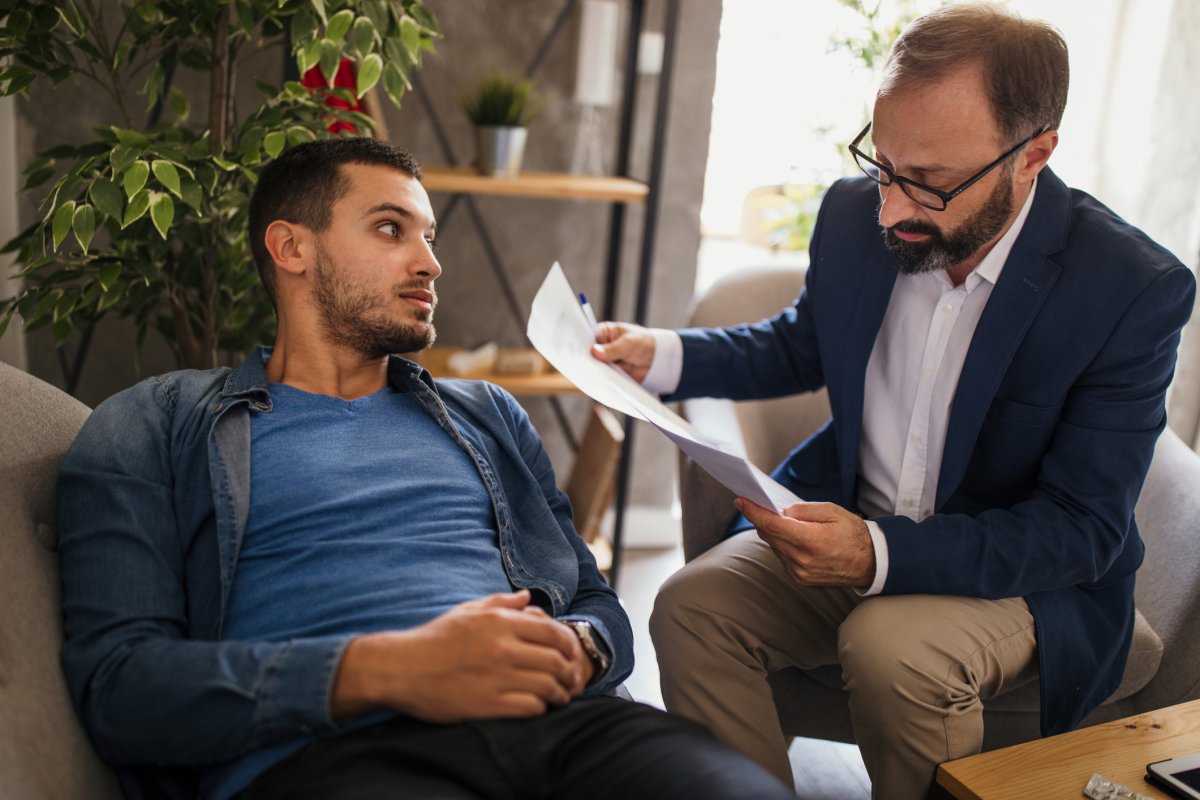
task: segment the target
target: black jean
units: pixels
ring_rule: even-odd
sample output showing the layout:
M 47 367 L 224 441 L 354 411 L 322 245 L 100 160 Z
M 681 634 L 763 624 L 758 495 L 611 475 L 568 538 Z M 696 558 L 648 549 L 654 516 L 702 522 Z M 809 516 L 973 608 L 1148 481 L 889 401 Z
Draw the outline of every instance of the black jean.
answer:
M 399 717 L 343 736 L 320 740 L 265 773 L 241 796 L 242 800 L 280 800 L 300 797 L 315 800 L 452 800 L 508 800 L 549 798 L 638 800 L 642 798 L 763 798 L 794 798 L 794 793 L 757 765 L 715 740 L 704 727 L 645 705 L 609 697 L 577 701 L 538 717 L 440 725 Z

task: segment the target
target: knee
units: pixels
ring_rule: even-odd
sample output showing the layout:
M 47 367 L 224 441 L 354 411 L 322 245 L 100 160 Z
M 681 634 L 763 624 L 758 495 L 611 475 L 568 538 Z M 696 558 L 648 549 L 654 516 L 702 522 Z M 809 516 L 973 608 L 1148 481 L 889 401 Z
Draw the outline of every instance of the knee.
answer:
M 724 618 L 728 610 L 721 607 L 734 589 L 728 585 L 728 574 L 717 565 L 702 559 L 687 564 L 673 575 L 660 587 L 655 600 L 649 623 L 652 638 L 658 648 L 683 638 L 710 637 L 718 632 L 714 629 L 716 620 Z
M 685 565 L 665 582 L 660 588 L 655 598 L 648 626 L 653 640 L 657 646 L 674 637 L 682 630 L 687 630 L 689 626 L 685 623 L 681 624 L 683 619 L 696 612 L 697 604 L 696 599 L 699 595 L 697 584 L 701 582 L 691 565 Z
M 850 613 L 839 629 L 838 653 L 846 688 L 851 694 L 886 695 L 898 692 L 924 694 L 941 692 L 949 665 L 939 645 L 937 634 L 926 630 L 922 622 L 912 619 L 912 611 L 902 602 L 890 602 L 896 598 L 880 598 L 864 601 Z

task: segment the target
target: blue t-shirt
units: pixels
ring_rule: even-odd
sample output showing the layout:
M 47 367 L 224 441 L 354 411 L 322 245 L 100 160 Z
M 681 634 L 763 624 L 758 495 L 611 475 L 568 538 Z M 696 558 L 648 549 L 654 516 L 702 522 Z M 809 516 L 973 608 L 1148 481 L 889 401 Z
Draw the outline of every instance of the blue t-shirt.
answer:
M 252 414 L 250 511 L 233 582 L 223 636 L 227 640 L 274 640 L 417 627 L 465 600 L 512 590 L 502 565 L 492 502 L 473 459 L 411 395 L 388 389 L 354 400 L 311 394 L 283 384 L 270 384 L 272 411 Z M 303 739 L 252 753 L 206 775 L 206 796 L 229 797 L 275 763 L 301 748 Z

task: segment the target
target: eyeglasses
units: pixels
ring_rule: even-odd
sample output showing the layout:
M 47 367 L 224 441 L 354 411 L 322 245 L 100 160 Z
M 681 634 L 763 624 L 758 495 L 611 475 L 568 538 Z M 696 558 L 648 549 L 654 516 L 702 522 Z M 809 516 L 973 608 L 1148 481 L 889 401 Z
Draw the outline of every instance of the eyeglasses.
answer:
M 870 178 L 882 186 L 899 185 L 903 192 L 916 203 L 935 211 L 945 210 L 949 201 L 956 197 L 978 181 L 1035 138 L 1045 132 L 1047 128 L 1040 129 L 1005 152 L 977 173 L 950 191 L 940 190 L 896 174 L 890 169 L 864 154 L 858 147 L 871 129 L 870 122 L 848 147 L 860 169 Z

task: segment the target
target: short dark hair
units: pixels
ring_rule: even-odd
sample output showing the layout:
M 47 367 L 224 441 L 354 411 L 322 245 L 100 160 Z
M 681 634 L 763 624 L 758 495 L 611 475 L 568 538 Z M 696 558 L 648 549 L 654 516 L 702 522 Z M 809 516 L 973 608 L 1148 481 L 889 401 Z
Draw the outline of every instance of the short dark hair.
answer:
M 384 142 L 368 138 L 332 138 L 303 143 L 286 151 L 266 165 L 261 172 L 250 201 L 248 225 L 251 251 L 265 290 L 273 305 L 276 301 L 275 265 L 265 243 L 265 231 L 272 222 L 279 220 L 300 224 L 318 233 L 327 229 L 331 222 L 333 205 L 350 189 L 349 181 L 340 168 L 344 164 L 361 164 L 391 167 L 420 181 L 420 165 L 409 153 Z
M 882 96 L 942 79 L 955 70 L 978 64 L 981 68 L 990 106 L 1005 142 L 1016 142 L 1041 130 L 1053 130 L 1059 127 L 1068 95 L 1069 73 L 1067 45 L 1060 32 L 1049 23 L 1027 19 L 993 6 L 980 3 L 949 5 L 922 16 L 909 25 L 897 39 L 887 61 L 878 94 Z

